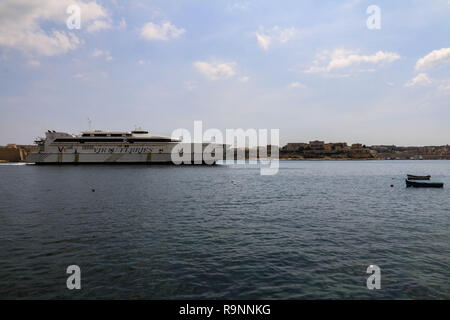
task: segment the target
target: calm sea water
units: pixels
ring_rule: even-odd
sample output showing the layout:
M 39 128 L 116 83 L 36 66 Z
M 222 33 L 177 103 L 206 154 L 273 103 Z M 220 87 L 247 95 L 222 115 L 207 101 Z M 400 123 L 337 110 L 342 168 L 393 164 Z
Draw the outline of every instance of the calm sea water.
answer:
M 260 176 L 257 168 L 141 166 L 68 166 L 0 165 L 0 298 L 30 298 L 34 299 L 63 298 L 236 299 L 367 299 L 391 299 L 450 298 L 450 161 L 285 161 L 276 176 Z M 447 183 L 444 189 L 405 189 L 405 173 L 431 174 L 433 179 Z M 66 289 L 66 267 L 73 264 L 80 266 L 82 290 Z M 381 267 L 381 289 L 372 291 L 366 288 L 367 268 L 371 263 Z

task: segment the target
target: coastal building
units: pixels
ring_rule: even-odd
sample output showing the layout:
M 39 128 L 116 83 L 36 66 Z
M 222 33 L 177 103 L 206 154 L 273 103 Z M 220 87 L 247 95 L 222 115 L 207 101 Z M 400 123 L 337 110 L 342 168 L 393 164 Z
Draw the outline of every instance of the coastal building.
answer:
M 3 162 L 19 162 L 24 161 L 28 154 L 32 152 L 37 150 L 37 146 L 27 145 L 23 145 L 9 144 L 5 146 L 0 146 L 0 161 Z
M 377 153 L 379 158 L 384 159 L 408 159 L 441 160 L 450 159 L 450 149 L 449 145 L 437 146 L 422 146 L 424 147 L 412 146 L 406 147 L 391 145 L 375 145 L 368 148 Z
M 329 143 L 331 151 L 338 152 L 349 150 L 347 149 L 349 148 L 347 144 L 348 143 L 342 142 L 338 143 Z
M 356 144 L 352 144 L 351 148 L 355 150 L 358 150 L 363 148 L 363 145 L 358 143 L 354 143 Z
M 283 147 L 283 151 L 284 150 L 288 152 L 291 152 L 300 151 L 307 147 L 309 145 L 306 143 L 287 143 L 287 145 Z
M 325 149 L 325 145 L 324 141 L 320 141 L 316 140 L 314 141 L 310 141 L 309 143 L 309 147 L 313 150 L 323 150 Z
M 307 143 L 289 143 L 280 150 L 280 157 L 284 157 L 302 159 L 371 159 L 376 158 L 376 152 L 373 152 L 361 144 L 354 144 L 350 147 L 347 143 L 343 142 L 331 143 L 325 143 L 324 141 L 317 140 Z

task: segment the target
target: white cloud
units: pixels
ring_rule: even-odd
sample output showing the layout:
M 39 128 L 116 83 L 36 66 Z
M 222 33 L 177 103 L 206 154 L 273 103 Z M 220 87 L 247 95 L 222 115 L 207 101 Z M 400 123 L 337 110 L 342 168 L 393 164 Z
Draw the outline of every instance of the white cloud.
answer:
M 122 18 L 119 24 L 119 29 L 125 29 L 127 28 L 127 24 L 125 19 L 123 18 Z
M 439 90 L 444 91 L 450 91 L 450 81 L 442 81 L 438 88 Z
M 379 51 L 371 55 L 362 55 L 357 52 L 359 51 L 354 51 L 342 49 L 335 49 L 333 52 L 325 51 L 317 55 L 315 60 L 313 62 L 312 66 L 305 70 L 306 73 L 324 73 L 346 69 L 364 64 L 367 65 L 375 65 L 383 63 L 391 63 L 401 58 L 397 53 Z M 367 69 L 359 69 L 356 71 L 367 71 L 374 72 L 375 68 L 371 68 Z
M 278 38 L 278 40 L 282 43 L 288 42 L 289 41 L 294 38 L 301 33 L 300 32 L 300 31 L 293 27 L 284 29 L 280 29 L 277 27 L 273 28 L 278 31 L 279 31 Z
M 189 91 L 195 90 L 197 87 L 198 89 L 198 85 L 196 81 L 185 81 L 184 84 L 184 88 L 188 90 Z
M 73 77 L 77 79 L 82 79 L 86 77 L 86 75 L 81 73 L 78 73 L 73 76 Z
M 238 80 L 241 82 L 248 82 L 250 78 L 247 76 L 243 76 L 245 77 L 242 77 Z
M 94 58 L 95 57 L 98 57 L 103 55 L 104 51 L 99 49 L 95 49 L 93 53 Z
M 178 37 L 185 33 L 185 29 L 179 28 L 176 27 L 169 22 L 165 22 L 160 25 L 152 22 L 147 22 L 149 23 L 145 24 L 141 30 L 141 37 L 148 40 L 162 40 L 164 41 Z
M 16 49 L 28 53 L 35 53 L 48 56 L 63 54 L 78 47 L 82 42 L 75 33 L 68 29 L 66 25 L 66 21 L 69 16 L 66 12 L 68 5 L 77 5 L 81 8 L 82 21 L 81 30 L 85 26 L 98 25 L 98 21 L 102 21 L 108 17 L 106 10 L 94 1 L 66 0 L 35 0 L 31 1 L 19 0 L 5 0 L 0 3 L 0 46 Z M 40 24 L 51 22 L 55 24 L 60 28 L 54 28 L 49 31 L 44 31 Z
M 97 58 L 98 57 L 105 57 L 105 60 L 109 62 L 113 60 L 112 56 L 111 56 L 109 51 L 99 49 L 95 49 L 92 55 Z
M 359 5 L 360 5 L 361 1 L 362 0 L 353 0 L 349 1 L 343 4 L 343 7 L 349 9 L 353 8 Z
M 432 79 L 429 78 L 427 74 L 423 73 L 421 73 L 409 81 L 405 84 L 405 87 L 421 86 L 425 86 L 430 85 L 433 83 Z
M 239 1 L 232 3 L 228 3 L 227 7 L 229 11 L 240 10 L 248 10 L 250 5 L 250 2 L 248 1 Z
M 418 60 L 415 67 L 417 70 L 426 69 L 440 64 L 449 63 L 450 61 L 450 48 L 443 48 L 441 49 L 432 51 L 424 57 Z
M 211 79 L 216 80 L 222 78 L 227 78 L 236 74 L 235 70 L 236 62 L 216 62 L 210 63 L 203 61 L 198 61 L 194 63 L 194 65 L 198 71 L 202 73 Z
M 256 35 L 259 46 L 265 50 L 268 50 L 271 43 L 271 37 L 267 35 L 261 34 L 260 35 L 257 31 Z
M 38 67 L 40 66 L 40 62 L 36 60 L 32 59 L 33 60 L 28 60 L 27 63 L 29 66 L 34 67 Z
M 305 88 L 307 87 L 303 84 L 299 82 L 294 82 L 290 84 L 289 87 L 292 88 Z
M 330 62 L 328 66 L 329 70 L 349 67 L 349 66 L 363 63 L 376 64 L 380 62 L 392 62 L 400 58 L 398 54 L 387 52 L 379 51 L 372 55 L 364 55 L 352 54 L 346 55 L 345 53 L 341 55 L 337 54 Z
M 87 27 L 87 31 L 90 33 L 93 33 L 98 31 L 110 29 L 112 27 L 110 22 L 105 20 L 97 20 L 95 21 Z
M 273 43 L 285 43 L 296 37 L 300 34 L 300 30 L 293 27 L 289 28 L 282 29 L 278 26 L 274 26 L 273 28 L 266 30 L 262 27 L 260 27 L 260 30 L 255 33 L 257 40 L 258 44 L 263 50 L 267 51 Z

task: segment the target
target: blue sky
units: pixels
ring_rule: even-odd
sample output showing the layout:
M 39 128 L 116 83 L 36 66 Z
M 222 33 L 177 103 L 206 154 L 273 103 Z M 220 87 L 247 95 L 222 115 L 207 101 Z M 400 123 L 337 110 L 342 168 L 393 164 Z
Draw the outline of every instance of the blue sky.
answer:
M 0 5 L 0 146 L 9 143 L 30 143 L 48 129 L 77 133 L 88 128 L 89 117 L 95 129 L 131 130 L 138 125 L 155 133 L 170 135 L 175 128 L 193 129 L 193 120 L 202 120 L 205 128 L 280 129 L 281 144 L 314 140 L 360 142 L 365 144 L 438 145 L 450 143 L 450 0 L 414 1 L 244 1 L 181 1 L 3 0 Z M 81 7 L 81 29 L 68 30 L 66 9 L 71 3 Z M 381 29 L 368 29 L 366 23 L 369 16 L 366 12 L 369 5 L 377 5 L 380 9 Z

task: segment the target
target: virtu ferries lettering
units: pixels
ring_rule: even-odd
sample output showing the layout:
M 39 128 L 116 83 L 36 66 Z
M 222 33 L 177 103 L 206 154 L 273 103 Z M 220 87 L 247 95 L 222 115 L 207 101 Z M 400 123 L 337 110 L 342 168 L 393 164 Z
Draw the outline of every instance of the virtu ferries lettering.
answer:
M 97 153 L 160 153 L 164 150 L 163 149 L 159 147 L 94 147 L 94 152 Z

